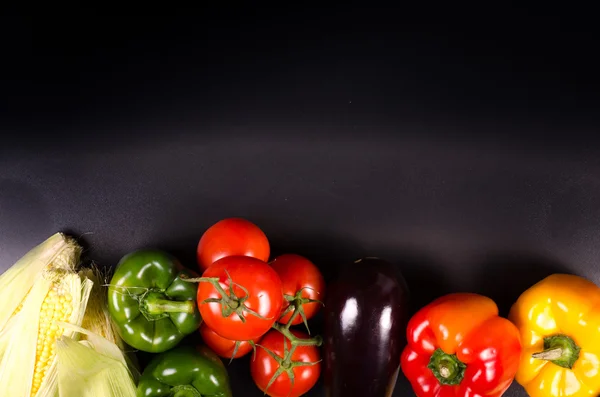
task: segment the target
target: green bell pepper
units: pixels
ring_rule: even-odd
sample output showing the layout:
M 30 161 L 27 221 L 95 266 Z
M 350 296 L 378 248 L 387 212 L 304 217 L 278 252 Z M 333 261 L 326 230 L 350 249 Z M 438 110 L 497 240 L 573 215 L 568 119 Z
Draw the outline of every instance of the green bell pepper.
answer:
M 196 301 L 198 284 L 183 281 L 181 277 L 197 277 L 195 273 L 184 268 L 177 259 L 164 252 L 156 250 L 140 250 L 125 255 L 120 261 L 116 268 L 108 289 L 108 300 L 109 312 L 122 339 L 133 348 L 150 353 L 159 353 L 173 348 L 186 336 L 196 331 L 202 322 Z
M 158 355 L 153 358 L 143 372 L 138 384 L 137 391 L 137 397 L 231 397 L 232 393 L 230 388 L 228 375 L 225 367 L 220 358 L 206 346 L 202 345 L 195 348 L 191 346 L 181 346 Z

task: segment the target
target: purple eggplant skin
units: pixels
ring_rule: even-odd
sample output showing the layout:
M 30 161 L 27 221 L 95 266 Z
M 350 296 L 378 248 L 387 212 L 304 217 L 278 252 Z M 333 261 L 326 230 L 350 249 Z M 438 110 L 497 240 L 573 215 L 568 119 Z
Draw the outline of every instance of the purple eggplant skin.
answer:
M 324 380 L 327 397 L 390 397 L 394 390 L 400 367 L 400 356 L 406 342 L 406 328 L 408 320 L 409 292 L 406 282 L 398 270 L 387 261 L 377 258 L 364 258 L 347 267 L 328 287 L 324 312 Z

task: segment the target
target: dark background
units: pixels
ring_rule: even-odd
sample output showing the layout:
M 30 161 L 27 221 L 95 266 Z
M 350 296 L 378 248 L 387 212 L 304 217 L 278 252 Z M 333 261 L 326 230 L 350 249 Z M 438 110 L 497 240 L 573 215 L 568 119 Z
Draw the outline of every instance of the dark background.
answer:
M 130 250 L 152 246 L 172 251 L 193 268 L 196 243 L 205 229 L 221 218 L 240 215 L 257 223 L 269 236 L 275 253 L 295 252 L 311 258 L 331 280 L 338 268 L 356 272 L 350 262 L 360 256 L 376 255 L 397 263 L 412 289 L 412 312 L 442 294 L 454 291 L 480 292 L 495 299 L 504 315 L 522 291 L 553 271 L 576 273 L 600 283 L 600 179 L 597 44 L 583 9 L 568 19 L 564 10 L 515 9 L 471 10 L 477 17 L 461 12 L 417 23 L 411 11 L 344 6 L 306 10 L 262 10 L 246 7 L 189 11 L 186 17 L 98 17 L 84 11 L 78 18 L 0 17 L 0 270 L 5 270 L 29 249 L 58 230 L 83 237 L 87 259 L 109 267 Z M 252 384 L 247 357 L 229 367 L 235 396 L 262 396 Z M 413 395 L 401 374 L 393 396 Z M 505 397 L 525 397 L 521 387 L 514 385 Z M 306 396 L 323 396 L 321 384 Z

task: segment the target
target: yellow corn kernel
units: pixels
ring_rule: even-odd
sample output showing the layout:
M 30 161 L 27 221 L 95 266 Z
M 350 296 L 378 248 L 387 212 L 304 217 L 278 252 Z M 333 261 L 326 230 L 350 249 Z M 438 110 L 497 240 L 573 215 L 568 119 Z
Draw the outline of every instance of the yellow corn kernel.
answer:
M 40 316 L 40 324 L 38 332 L 36 351 L 36 358 L 34 366 L 34 374 L 32 382 L 31 396 L 35 396 L 38 392 L 45 377 L 53 361 L 56 354 L 55 347 L 57 339 L 62 335 L 63 331 L 58 324 L 60 322 L 67 322 L 72 311 L 71 303 L 72 299 L 71 295 L 67 292 L 54 286 L 47 294 L 41 307 Z

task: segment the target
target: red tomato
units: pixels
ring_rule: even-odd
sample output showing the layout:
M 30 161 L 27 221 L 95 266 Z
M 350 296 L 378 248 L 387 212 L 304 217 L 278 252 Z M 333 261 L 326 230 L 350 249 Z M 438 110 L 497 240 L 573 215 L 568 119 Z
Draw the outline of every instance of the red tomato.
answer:
M 266 262 L 269 258 L 270 252 L 270 247 L 268 239 L 262 230 L 253 223 L 247 220 L 239 218 L 227 218 L 218 222 L 205 231 L 198 243 L 197 250 L 197 260 L 199 266 L 203 271 L 216 261 L 227 256 L 247 256 L 256 258 Z
M 209 347 L 218 355 L 226 359 L 237 358 L 244 356 L 253 350 L 253 348 L 249 341 L 240 341 L 236 354 L 233 356 L 234 350 L 235 352 L 236 341 L 227 339 L 220 336 L 203 322 L 199 331 L 202 338 L 208 347 Z M 256 345 L 260 339 L 253 340 Z
M 294 296 L 302 289 L 301 297 L 304 298 L 323 301 L 325 290 L 325 281 L 319 269 L 308 259 L 299 255 L 293 254 L 285 254 L 276 258 L 271 264 L 282 280 L 284 294 Z M 302 304 L 302 306 L 307 320 L 314 317 L 323 304 L 316 302 Z M 289 311 L 278 321 L 285 325 L 293 312 Z M 296 315 L 292 323 L 295 325 L 303 322 L 301 315 Z M 282 309 L 282 314 L 290 304 L 285 300 Z
M 253 340 L 262 336 L 270 329 L 279 316 L 283 302 L 283 297 L 281 280 L 273 268 L 266 263 L 258 259 L 245 256 L 228 256 L 217 261 L 204 272 L 202 277 L 217 278 L 222 289 L 229 295 L 231 286 L 235 295 L 229 305 L 218 302 L 204 302 L 208 299 L 221 299 L 222 295 L 210 282 L 200 282 L 197 295 L 199 310 L 204 322 L 219 335 L 227 339 L 236 340 Z M 231 312 L 224 316 L 222 311 L 223 307 Z M 243 323 L 240 314 L 245 319 Z
M 289 340 L 282 334 L 278 331 L 272 330 L 265 335 L 257 349 L 256 356 L 251 362 L 251 374 L 255 383 L 260 390 L 272 397 L 298 397 L 308 392 L 317 382 L 320 376 L 321 371 L 320 356 L 319 349 L 315 346 L 298 346 L 294 351 L 291 358 L 292 362 L 316 363 L 312 365 L 304 365 L 293 367 L 294 381 L 293 386 L 286 371 L 280 374 L 267 390 L 267 386 L 280 365 L 274 358 L 269 355 L 265 349 L 269 350 L 282 359 L 284 358 L 284 342 L 286 345 L 286 351 L 289 351 L 291 345 Z M 303 332 L 291 330 L 292 334 L 298 338 L 307 339 L 309 336 Z

